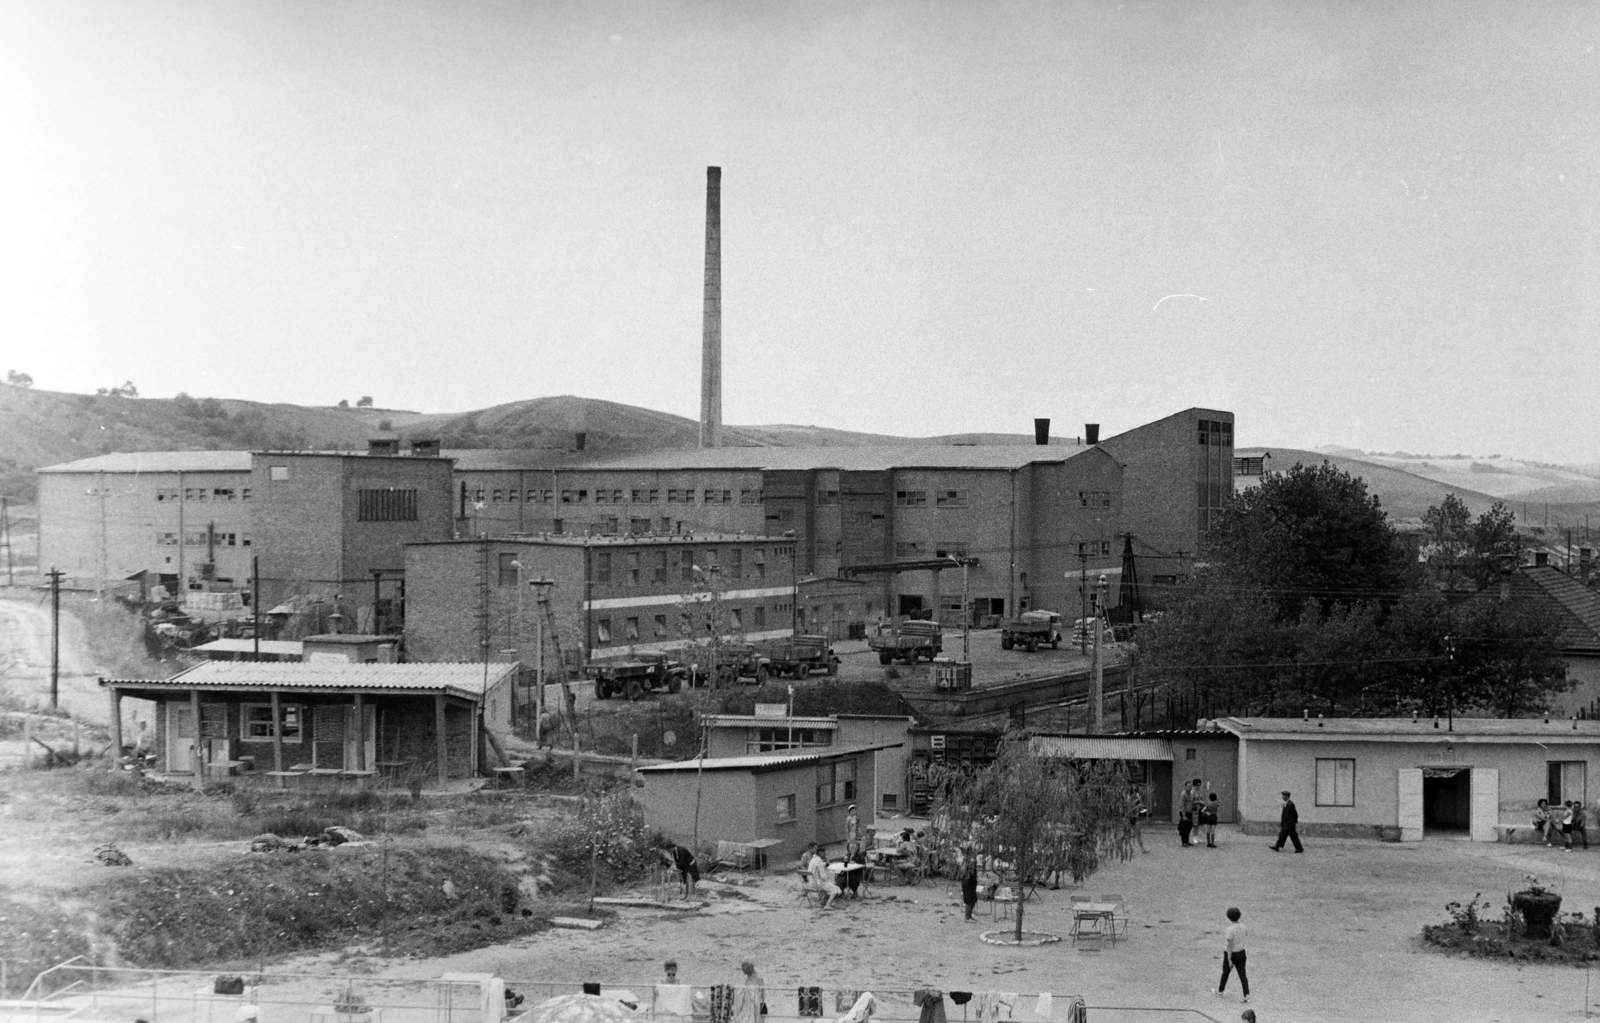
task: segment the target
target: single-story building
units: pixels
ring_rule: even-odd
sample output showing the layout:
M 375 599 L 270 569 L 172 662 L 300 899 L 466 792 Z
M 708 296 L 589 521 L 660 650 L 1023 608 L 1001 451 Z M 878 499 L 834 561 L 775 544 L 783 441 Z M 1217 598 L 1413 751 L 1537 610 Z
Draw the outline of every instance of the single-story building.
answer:
M 213 661 L 299 662 L 303 660 L 303 645 L 302 641 L 244 638 L 222 638 L 191 647 L 189 652 Z
M 809 751 L 713 757 L 638 768 L 633 795 L 650 827 L 679 843 L 688 844 L 695 834 L 696 819 L 700 843 L 778 841 L 765 853 L 770 861 L 796 859 L 809 842 L 842 843 L 847 808 L 874 792 L 878 784 L 878 756 L 900 744 L 820 748 Z M 860 815 L 871 821 L 871 812 Z
M 156 703 L 154 747 L 157 772 L 195 776 L 198 785 L 205 773 L 262 774 L 269 771 L 369 772 L 382 769 L 424 772 L 440 780 L 476 776 L 484 760 L 482 733 L 505 734 L 511 730 L 514 664 L 361 664 L 341 661 L 316 663 L 208 661 L 167 679 L 99 679 L 110 698 L 114 745 L 122 745 L 120 701 L 127 697 Z
M 877 758 L 876 787 L 861 790 L 862 806 L 869 808 L 866 817 L 876 810 L 898 814 L 907 806 L 909 749 L 908 734 L 916 719 L 907 715 L 834 714 L 823 716 L 789 716 L 783 704 L 758 704 L 753 715 L 725 714 L 702 715 L 702 726 L 706 731 L 708 756 L 713 758 L 837 747 L 853 748 L 875 746 L 882 750 Z
M 1045 756 L 1079 759 L 1110 759 L 1124 761 L 1131 781 L 1148 789 L 1151 819 L 1176 822 L 1182 789 L 1190 782 L 1199 778 L 1205 791 L 1219 795 L 1219 823 L 1237 823 L 1238 785 L 1238 740 L 1232 733 L 1215 730 L 1156 730 L 1105 735 L 1035 733 L 1032 740 L 1033 751 Z
M 1237 736 L 1237 814 L 1247 834 L 1275 834 L 1279 826 L 1282 790 L 1290 791 L 1297 807 L 1301 834 L 1376 838 L 1409 841 L 1440 835 L 1495 842 L 1502 825 L 1528 827 L 1537 799 L 1556 805 L 1568 800 L 1587 801 L 1587 775 L 1600 766 L 1600 721 L 1552 718 L 1516 719 L 1454 718 L 1314 719 L 1304 718 L 1220 718 L 1215 726 Z

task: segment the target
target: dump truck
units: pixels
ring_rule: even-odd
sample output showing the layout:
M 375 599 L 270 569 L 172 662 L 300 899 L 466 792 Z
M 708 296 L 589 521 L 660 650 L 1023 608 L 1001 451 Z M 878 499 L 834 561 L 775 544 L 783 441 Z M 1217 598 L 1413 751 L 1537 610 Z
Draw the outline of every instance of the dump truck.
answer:
M 1044 610 L 1027 611 L 1017 617 L 1005 619 L 1001 626 L 1001 648 L 1007 650 L 1020 646 L 1029 652 L 1034 652 L 1043 644 L 1058 649 L 1062 638 L 1060 613 Z
M 830 675 L 836 675 L 841 661 L 829 645 L 827 637 L 820 635 L 797 635 L 761 643 L 757 648 L 761 657 L 765 659 L 765 669 L 770 674 L 801 679 L 808 677 L 813 671 L 825 671 Z
M 619 693 L 630 700 L 637 700 L 647 692 L 664 690 L 669 693 L 678 693 L 686 676 L 681 667 L 665 658 L 641 658 L 635 659 L 621 659 L 593 662 L 587 666 L 586 673 L 593 683 L 595 698 L 603 700 Z
M 868 637 L 868 647 L 877 652 L 881 664 L 888 665 L 894 660 L 903 660 L 908 664 L 913 664 L 919 659 L 931 660 L 942 651 L 942 635 L 939 623 L 927 620 L 906 620 L 900 622 L 881 624 L 874 635 Z

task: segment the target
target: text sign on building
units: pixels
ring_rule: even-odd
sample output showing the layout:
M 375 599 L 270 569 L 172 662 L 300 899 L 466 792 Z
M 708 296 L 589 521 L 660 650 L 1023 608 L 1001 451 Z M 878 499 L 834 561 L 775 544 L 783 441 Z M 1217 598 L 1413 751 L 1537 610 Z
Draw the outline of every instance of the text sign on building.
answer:
M 754 707 L 754 713 L 755 717 L 776 718 L 782 718 L 787 716 L 787 705 L 783 703 L 757 703 Z
M 946 748 L 944 735 L 930 735 L 930 748 L 934 750 L 942 750 Z

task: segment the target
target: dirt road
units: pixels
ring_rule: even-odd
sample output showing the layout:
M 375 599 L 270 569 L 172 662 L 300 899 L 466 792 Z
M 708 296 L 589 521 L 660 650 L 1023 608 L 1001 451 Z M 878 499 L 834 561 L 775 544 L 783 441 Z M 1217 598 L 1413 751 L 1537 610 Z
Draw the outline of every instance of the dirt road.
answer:
M 31 704 L 48 705 L 50 700 L 51 648 L 51 610 L 48 598 L 42 601 L 35 597 L 6 596 L 0 599 L 0 683 L 16 698 Z M 88 720 L 105 721 L 108 713 L 107 701 L 97 687 L 96 667 L 86 645 L 82 626 L 75 617 L 63 610 L 60 652 L 59 698 L 61 706 Z

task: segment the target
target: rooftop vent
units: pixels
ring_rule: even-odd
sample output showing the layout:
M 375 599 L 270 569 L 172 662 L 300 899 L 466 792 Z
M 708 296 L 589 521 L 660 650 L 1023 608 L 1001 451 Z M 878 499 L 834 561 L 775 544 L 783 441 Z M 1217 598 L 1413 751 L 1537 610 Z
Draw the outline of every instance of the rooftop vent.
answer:
M 575 451 L 584 451 L 586 446 L 586 432 L 576 432 L 574 435 Z
M 410 453 L 412 457 L 421 457 L 436 458 L 440 456 L 441 450 L 441 441 L 437 439 L 427 439 L 425 440 L 411 440 L 410 445 Z
M 1095 445 L 1099 443 L 1099 424 L 1095 423 L 1086 423 L 1084 437 L 1086 445 Z
M 400 451 L 400 443 L 398 439 L 370 439 L 369 443 L 368 456 L 397 456 Z
M 1035 442 L 1037 446 L 1047 446 L 1049 442 L 1049 433 L 1051 420 L 1047 418 L 1034 418 L 1034 428 Z

